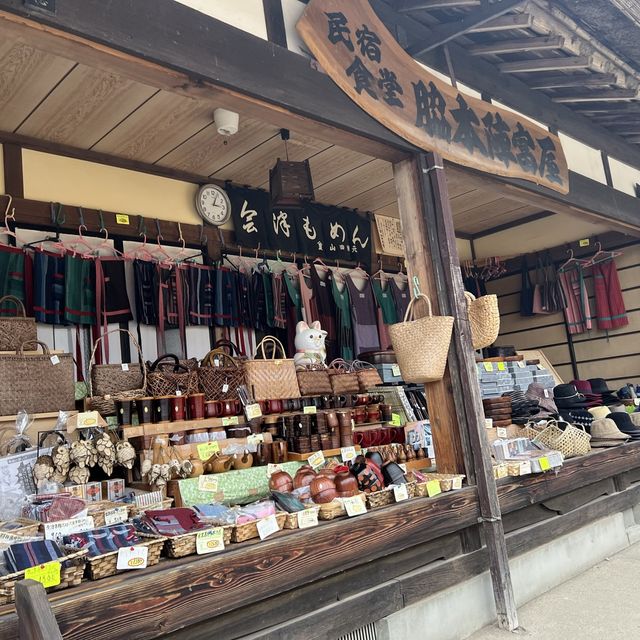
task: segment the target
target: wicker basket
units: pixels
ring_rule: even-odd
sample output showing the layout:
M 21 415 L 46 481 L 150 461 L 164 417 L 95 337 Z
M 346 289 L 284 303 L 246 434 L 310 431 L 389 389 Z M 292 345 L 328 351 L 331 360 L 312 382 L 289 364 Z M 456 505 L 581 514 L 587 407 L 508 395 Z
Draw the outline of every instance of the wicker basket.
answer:
M 346 515 L 346 510 L 341 499 L 338 498 L 328 503 L 319 505 L 318 519 L 322 520 L 331 520 Z M 359 496 L 365 505 L 366 503 L 366 494 L 360 492 Z
M 373 387 L 384 384 L 378 371 L 375 366 L 370 363 L 360 360 L 356 360 L 351 364 L 356 373 L 360 392 L 365 393 Z
M 284 525 L 284 529 L 299 529 L 298 522 L 298 512 L 294 513 L 286 513 Z M 318 513 L 320 506 L 310 508 L 313 509 Z
M 403 322 L 389 326 L 389 332 L 404 382 L 425 383 L 441 380 L 444 375 L 452 332 L 454 319 L 449 316 L 433 316 L 431 302 L 427 296 L 421 294 L 411 300 L 406 310 Z M 419 298 L 426 300 L 429 315 L 415 320 L 413 306 Z
M 336 359 L 331 362 L 329 366 L 329 373 L 332 390 L 334 395 L 351 394 L 359 393 L 360 387 L 358 376 L 352 366 L 342 359 Z
M 138 507 L 134 504 L 127 505 L 130 507 L 130 518 L 136 517 L 144 514 L 147 510 L 166 509 L 172 508 L 173 501 L 173 497 L 169 497 L 163 499 L 161 504 L 157 504 L 144 507 Z
M 164 544 L 164 551 L 167 556 L 171 558 L 180 558 L 197 553 L 197 545 L 196 541 L 199 531 L 197 531 L 177 536 L 167 537 Z M 223 526 L 223 538 L 225 546 L 231 542 L 233 526 Z
M 61 563 L 61 583 L 57 586 L 48 588 L 47 591 L 56 591 L 81 584 L 84 573 L 86 558 L 86 550 L 81 550 L 70 553 L 63 558 L 58 559 Z M 0 605 L 8 604 L 15 601 L 15 586 L 17 582 L 25 578 L 25 571 L 20 571 L 15 573 L 0 577 Z
M 239 543 L 254 538 L 259 537 L 259 534 L 257 526 L 259 519 L 242 524 L 233 526 L 232 530 L 231 541 L 235 543 Z M 287 514 L 283 512 L 276 513 L 276 519 L 279 529 L 282 530 L 284 525 Z
M 569 424 L 563 431 L 554 424 L 549 424 L 546 428 L 537 435 L 533 442 L 542 444 L 550 449 L 561 452 L 565 459 L 586 454 L 591 451 L 591 447 L 590 443 L 591 437 L 584 429 Z
M 417 495 L 421 497 L 428 497 L 427 484 L 431 481 L 437 480 L 440 485 L 440 490 L 443 492 L 447 492 L 452 490 L 457 483 L 461 484 L 465 476 L 460 474 L 425 473 L 427 474 L 422 474 L 427 478 L 424 482 L 417 483 L 416 487 Z
M 242 361 L 238 361 L 220 348 L 210 351 L 202 361 L 201 366 L 198 370 L 199 390 L 204 393 L 206 401 L 224 401 L 238 398 L 238 387 L 245 385 L 245 375 Z M 223 391 L 226 385 L 227 391 Z
M 373 509 L 389 505 L 395 503 L 395 497 L 393 488 L 387 488 L 381 491 L 366 494 L 367 508 Z M 418 488 L 416 482 L 407 482 L 406 484 L 408 497 L 410 499 L 418 496 Z
M 87 559 L 87 577 L 91 580 L 96 580 L 111 576 L 123 572 L 123 570 L 117 571 L 117 565 L 118 551 L 114 551 Z M 164 537 L 142 534 L 138 534 L 142 541 L 134 546 L 145 546 L 148 548 L 147 562 L 147 567 L 158 564 L 165 541 Z
M 263 358 L 245 361 L 246 382 L 250 393 L 256 401 L 260 401 L 272 399 L 283 399 L 300 398 L 300 393 L 296 373 L 294 361 L 285 357 L 285 351 L 281 342 L 275 338 L 267 336 L 257 345 L 256 355 L 260 354 Z M 272 346 L 272 358 L 267 358 L 266 351 L 267 346 Z M 281 359 L 276 357 L 278 350 L 282 355 Z
M 500 315 L 497 296 L 494 294 L 487 295 L 477 298 L 469 292 L 464 292 L 468 302 L 468 313 L 470 325 L 473 348 L 477 350 L 487 347 L 493 344 L 498 337 L 500 326 Z
M 14 535 L 30 537 L 37 535 L 39 531 L 41 523 L 35 520 L 24 518 L 16 518 L 9 521 L 0 521 L 0 531 Z M 18 527 L 9 529 L 3 529 L 3 525 L 9 523 L 22 525 Z
M 0 317 L 0 351 L 16 351 L 22 343 L 37 340 L 37 330 L 34 318 L 26 316 L 25 308 L 21 300 L 14 296 L 9 295 L 0 298 L 0 307 L 6 302 L 11 302 L 16 306 L 17 314 L 15 317 Z
M 156 359 L 153 363 L 148 364 L 147 381 L 147 390 L 150 396 L 160 397 L 170 395 L 175 395 L 178 389 L 183 395 L 191 395 L 197 393 L 199 388 L 197 367 L 192 370 L 190 361 L 181 361 L 173 354 L 165 354 Z M 173 362 L 165 362 L 169 359 Z
M 112 509 L 120 507 L 127 507 L 127 520 L 130 516 L 132 504 L 128 503 L 118 503 L 104 500 L 94 503 L 89 503 L 87 515 L 93 517 L 95 529 L 106 526 L 105 519 L 105 512 Z
M 304 368 L 297 369 L 296 374 L 300 391 L 303 396 L 328 395 L 333 393 L 328 370 L 324 365 L 309 365 Z

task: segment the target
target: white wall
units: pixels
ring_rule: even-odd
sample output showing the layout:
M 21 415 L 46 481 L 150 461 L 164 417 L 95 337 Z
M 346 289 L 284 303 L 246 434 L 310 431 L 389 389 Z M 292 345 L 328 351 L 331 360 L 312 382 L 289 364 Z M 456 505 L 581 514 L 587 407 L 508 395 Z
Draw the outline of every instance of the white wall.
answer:
M 267 33 L 262 0 L 174 0 L 180 3 L 224 22 L 263 39 L 267 40 Z
M 609 162 L 614 188 L 630 195 L 635 196 L 635 188 L 636 184 L 640 184 L 640 170 L 622 162 L 610 157 Z
M 600 150 L 591 147 L 560 132 L 559 136 L 566 156 L 569 169 L 575 172 L 597 181 L 603 184 L 607 184 Z

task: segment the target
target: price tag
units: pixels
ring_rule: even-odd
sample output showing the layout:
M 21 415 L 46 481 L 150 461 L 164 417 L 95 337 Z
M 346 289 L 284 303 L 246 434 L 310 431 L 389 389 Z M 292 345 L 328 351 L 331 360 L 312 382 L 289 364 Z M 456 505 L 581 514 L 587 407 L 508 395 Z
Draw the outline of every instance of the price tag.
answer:
M 391 422 L 392 426 L 401 426 L 401 418 L 400 414 L 392 413 L 392 418 Z
M 257 528 L 261 540 L 267 539 L 266 538 L 279 530 L 279 528 L 276 517 L 274 514 L 257 522 Z
M 230 417 L 223 417 L 222 420 L 222 427 L 229 426 L 239 425 L 239 420 L 238 416 L 232 416 Z
M 503 427 L 498 427 L 497 430 L 497 434 L 498 438 L 507 438 L 507 429 Z
M 105 526 L 109 526 L 119 524 L 126 521 L 128 518 L 128 511 L 126 506 L 120 506 L 107 510 L 104 513 Z
M 492 372 L 494 371 L 494 367 L 492 362 L 485 362 L 483 363 L 484 369 L 488 372 Z
M 583 239 L 579 240 L 579 246 L 582 247 L 587 247 L 590 245 L 590 241 L 587 237 L 587 239 Z
M 318 525 L 318 511 L 315 509 L 305 509 L 305 510 L 297 512 L 297 520 L 299 529 L 303 529 L 313 527 Z
M 452 489 L 461 489 L 462 487 L 462 478 L 461 476 L 457 476 L 452 479 Z
M 98 427 L 100 423 L 100 416 L 98 411 L 90 411 L 86 412 L 79 413 L 76 420 L 76 424 L 77 428 L 89 428 Z
M 269 463 L 268 465 L 267 463 L 267 475 L 268 479 L 272 475 L 277 472 L 283 471 L 283 469 L 282 465 Z
M 218 488 L 219 481 L 216 476 L 206 475 L 202 475 L 198 477 L 198 490 L 204 492 L 218 493 Z
M 125 225 L 129 225 L 130 223 L 129 215 L 125 214 L 116 214 L 116 223 L 118 224 Z
M 493 427 L 493 419 L 491 418 L 485 418 L 485 428 L 489 429 Z
M 209 458 L 220 450 L 218 442 L 214 441 L 213 442 L 209 442 L 197 444 L 197 450 L 199 458 L 204 461 L 209 459 Z
M 259 444 L 264 442 L 264 434 L 250 434 L 247 438 L 247 444 Z
M 407 467 L 405 463 L 399 463 L 398 465 L 406 475 L 407 472 Z
M 122 363 L 121 366 L 122 371 L 127 372 L 129 371 L 129 364 L 127 363 Z
M 539 363 L 537 365 L 538 370 L 540 370 L 544 371 L 545 369 L 544 365 L 543 365 Z
M 546 387 L 543 391 L 544 395 L 545 398 L 549 398 L 550 396 L 549 388 L 548 390 Z
M 399 485 L 394 485 L 393 487 L 394 497 L 396 502 L 404 501 L 408 499 L 408 492 L 406 484 L 401 484 Z
M 58 541 L 67 534 L 85 532 L 95 528 L 93 517 L 88 516 L 58 521 L 56 522 L 44 523 L 44 536 L 46 540 L 53 540 Z
M 352 447 L 345 447 L 341 448 L 341 458 L 343 462 L 348 462 L 354 459 L 356 455 L 355 447 L 351 446 Z
M 540 467 L 542 471 L 546 471 L 550 469 L 551 467 L 550 463 L 547 457 L 540 457 L 539 460 Z
M 316 469 L 323 465 L 325 461 L 325 459 L 323 451 L 316 451 L 309 457 L 307 461 L 312 468 Z
M 392 376 L 396 377 L 400 377 L 401 375 L 400 368 L 398 364 L 392 364 L 391 370 L 392 372 Z
M 257 403 L 246 405 L 245 409 L 245 413 L 248 420 L 259 418 L 262 416 L 261 406 Z
M 348 516 L 351 517 L 359 515 L 366 513 L 366 507 L 362 499 L 358 496 L 351 496 L 353 497 L 343 498 L 343 502 Z
M 0 531 L 0 542 L 9 545 L 19 543 L 25 543 L 25 536 L 18 535 L 9 533 L 9 532 Z
M 213 529 L 198 532 L 196 536 L 196 553 L 199 555 L 222 551 L 225 547 L 224 542 L 224 531 L 222 527 L 218 527 Z
M 305 406 L 303 409 L 303 413 L 309 415 L 307 414 L 313 415 L 317 414 L 317 407 L 314 405 L 310 406 Z
M 524 475 L 528 475 L 532 473 L 531 462 L 528 460 L 521 462 L 519 471 L 521 476 Z
M 517 361 L 517 366 L 521 368 L 525 368 L 526 366 L 526 364 L 524 360 L 521 360 Z
M 147 567 L 148 546 L 133 546 L 131 547 L 123 547 L 118 550 L 117 562 L 116 566 L 117 570 L 123 570 L 142 569 Z
M 433 497 L 438 495 L 442 492 L 441 489 L 440 482 L 437 480 L 432 480 L 427 482 L 426 489 L 427 489 L 427 493 L 429 497 Z
M 50 355 L 50 360 L 52 364 L 52 365 L 56 365 L 60 363 L 60 360 L 58 356 L 56 355 L 52 355 L 51 357 Z
M 506 371 L 506 364 L 503 362 L 498 362 L 497 365 L 498 370 L 501 371 Z
M 227 393 L 229 389 L 229 385 L 226 383 L 224 383 L 222 387 L 222 393 Z
M 61 563 L 57 561 L 47 562 L 47 563 L 32 567 L 26 569 L 24 577 L 41 583 L 46 588 L 56 586 L 61 583 Z

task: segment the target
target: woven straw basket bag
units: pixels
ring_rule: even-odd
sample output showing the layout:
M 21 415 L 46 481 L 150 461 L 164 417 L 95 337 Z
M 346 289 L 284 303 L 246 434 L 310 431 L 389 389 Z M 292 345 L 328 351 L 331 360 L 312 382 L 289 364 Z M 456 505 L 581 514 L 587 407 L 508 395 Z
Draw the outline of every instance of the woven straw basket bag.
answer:
M 497 296 L 493 294 L 482 296 L 477 298 L 469 292 L 464 292 L 468 302 L 468 312 L 471 330 L 472 345 L 474 349 L 481 349 L 492 345 L 498 337 L 500 326 L 500 316 Z
M 444 375 L 449 347 L 451 340 L 454 318 L 449 316 L 433 316 L 431 303 L 428 297 L 422 293 L 411 300 L 406 310 L 403 322 L 388 326 L 393 346 L 404 382 L 425 383 L 441 380 Z M 428 309 L 428 316 L 415 319 L 414 304 L 419 299 L 425 299 Z
M 5 302 L 9 302 L 16 306 L 17 312 L 15 317 L 0 317 L 0 351 L 16 351 L 23 342 L 29 342 L 37 340 L 37 331 L 34 317 L 27 317 L 23 303 L 19 299 L 14 296 L 5 296 L 0 299 L 0 308 Z
M 284 347 L 279 340 L 271 336 L 267 336 L 256 346 L 256 358 L 245 362 L 246 383 L 255 400 L 299 398 L 301 394 L 299 388 L 294 360 L 286 358 Z M 266 354 L 269 347 L 271 351 L 271 358 Z

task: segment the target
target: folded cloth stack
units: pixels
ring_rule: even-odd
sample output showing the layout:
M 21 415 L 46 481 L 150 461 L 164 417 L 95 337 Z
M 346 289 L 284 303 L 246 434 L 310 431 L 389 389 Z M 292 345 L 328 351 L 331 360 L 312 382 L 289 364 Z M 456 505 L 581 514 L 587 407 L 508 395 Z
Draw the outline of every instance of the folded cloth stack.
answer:
M 640 440 L 640 428 L 635 425 L 630 416 L 626 411 L 614 411 L 609 414 L 608 418 L 614 421 L 617 427 L 621 432 L 630 437 L 633 441 Z
M 33 503 L 23 507 L 22 516 L 42 522 L 54 522 L 73 518 L 77 517 L 86 510 L 88 504 L 83 500 L 69 495 L 59 494 L 54 494 L 50 495 L 41 495 L 36 498 Z
M 591 385 L 592 393 L 600 395 L 602 399 L 601 404 L 609 406 L 612 405 L 619 404 L 620 400 L 616 395 L 614 391 L 608 388 L 608 386 L 605 380 L 601 378 L 594 378 L 587 381 Z
M 65 553 L 56 542 L 49 540 L 38 540 L 29 542 L 12 544 L 4 553 L 7 567 L 11 572 L 23 571 L 28 568 L 59 559 L 64 557 Z
M 140 542 L 140 538 L 137 534 L 133 526 L 129 524 L 120 524 L 101 528 L 85 532 L 70 534 L 63 537 L 63 545 L 79 550 L 82 549 L 87 549 L 89 558 L 115 551 L 122 547 L 134 545 Z
M 602 394 L 593 391 L 591 384 L 588 380 L 572 380 L 570 384 L 574 385 L 579 393 L 584 396 L 587 408 L 603 405 L 603 399 Z
M 202 522 L 196 512 L 190 508 L 170 508 L 172 509 L 154 510 L 147 510 L 144 515 L 134 519 L 134 524 L 136 529 L 145 533 L 170 537 L 181 535 L 208 528 L 212 525 L 208 523 Z
M 506 392 L 502 397 L 511 397 L 511 402 L 512 414 L 511 419 L 514 424 L 526 424 L 531 418 L 536 417 L 540 414 L 540 405 L 538 399 L 529 399 L 523 391 L 517 390 Z
M 615 421 L 607 417 L 603 417 L 594 419 L 591 425 L 591 446 L 595 448 L 610 447 L 617 446 L 625 443 L 629 440 L 630 436 L 620 431 L 617 426 Z
M 553 392 L 538 382 L 535 382 L 530 384 L 525 395 L 528 399 L 533 401 L 537 400 L 540 407 L 540 412 L 537 417 L 548 417 L 558 415 L 558 409 L 553 399 Z

